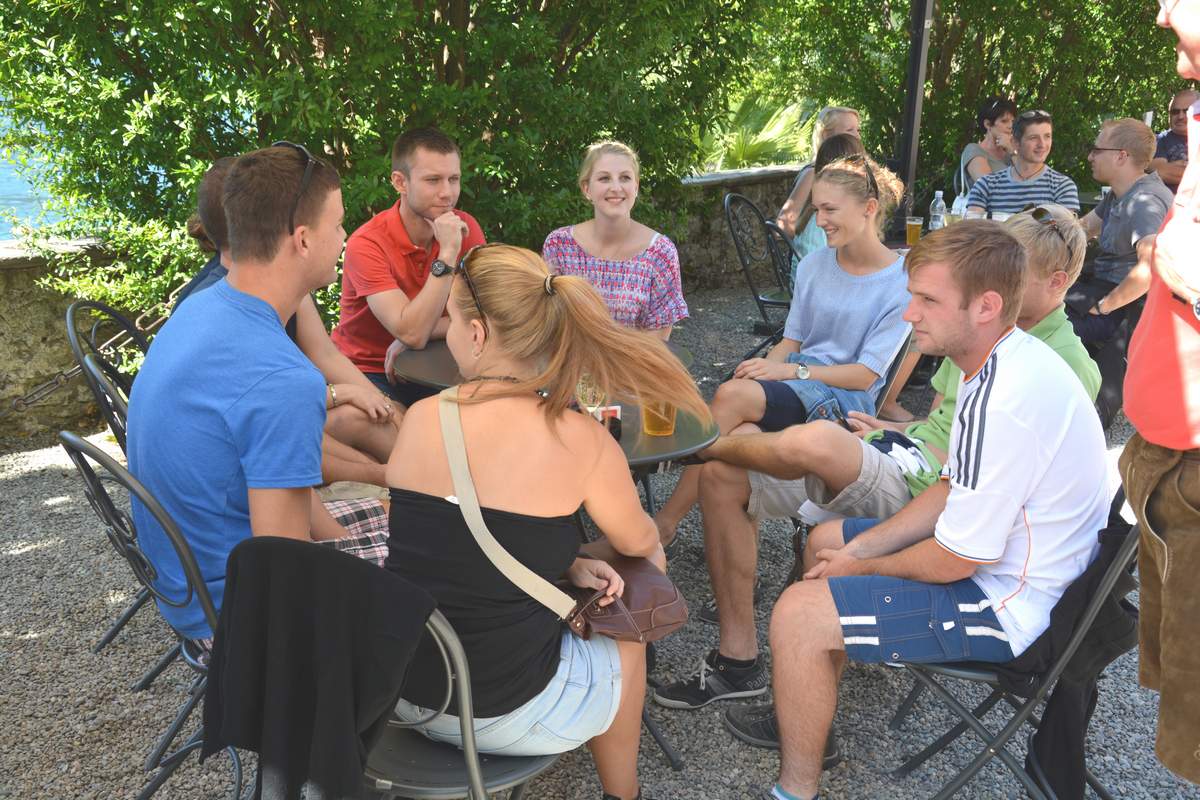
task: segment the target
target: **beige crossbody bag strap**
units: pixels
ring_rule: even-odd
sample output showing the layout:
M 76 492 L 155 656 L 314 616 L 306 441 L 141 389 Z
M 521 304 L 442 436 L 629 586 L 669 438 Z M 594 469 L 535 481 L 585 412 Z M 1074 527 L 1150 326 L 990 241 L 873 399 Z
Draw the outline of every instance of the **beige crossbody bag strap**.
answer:
M 552 611 L 563 621 L 575 610 L 576 601 L 513 557 L 493 536 L 484 522 L 469 467 L 457 397 L 459 387 L 449 387 L 439 395 L 439 415 L 444 445 L 455 491 L 461 512 L 480 548 L 498 570 L 516 586 Z

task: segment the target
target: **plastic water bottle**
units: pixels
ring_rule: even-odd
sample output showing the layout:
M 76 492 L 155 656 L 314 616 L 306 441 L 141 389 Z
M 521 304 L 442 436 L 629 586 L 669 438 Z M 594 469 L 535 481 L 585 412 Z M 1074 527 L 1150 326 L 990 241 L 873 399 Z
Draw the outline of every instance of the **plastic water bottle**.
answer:
M 943 199 L 943 192 L 938 190 L 930 207 L 928 229 L 931 232 L 943 228 L 945 224 L 945 216 L 947 212 L 947 207 Z

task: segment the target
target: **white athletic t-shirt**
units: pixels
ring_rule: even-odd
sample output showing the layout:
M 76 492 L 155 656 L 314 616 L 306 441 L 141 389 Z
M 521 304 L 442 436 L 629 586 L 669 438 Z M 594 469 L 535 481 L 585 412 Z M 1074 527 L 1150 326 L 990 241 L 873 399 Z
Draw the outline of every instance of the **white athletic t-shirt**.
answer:
M 1098 416 L 1082 385 L 1065 361 L 1043 342 L 1015 328 L 1000 338 L 978 371 L 964 376 L 958 397 L 943 477 L 950 480 L 950 495 L 935 528 L 935 541 L 954 554 L 979 563 L 972 580 L 982 589 L 1002 626 L 1015 656 L 1020 654 L 1048 627 L 1050 612 L 1068 585 L 1084 571 L 1098 552 L 1097 532 L 1106 524 L 1108 505 L 1105 440 Z

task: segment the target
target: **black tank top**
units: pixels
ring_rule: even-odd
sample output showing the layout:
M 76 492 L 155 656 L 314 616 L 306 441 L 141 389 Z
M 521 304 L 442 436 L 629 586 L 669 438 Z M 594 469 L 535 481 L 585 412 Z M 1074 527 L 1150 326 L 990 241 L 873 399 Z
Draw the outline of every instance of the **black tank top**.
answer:
M 521 706 L 543 690 L 557 670 L 563 626 L 554 613 L 519 589 L 500 573 L 478 546 L 456 503 L 431 495 L 393 488 L 391 494 L 389 553 L 385 567 L 430 592 L 464 644 L 471 675 L 474 710 L 476 717 L 498 717 Z M 508 552 L 539 575 L 553 582 L 562 576 L 573 561 L 581 542 L 572 516 L 538 517 L 485 508 L 481 512 L 490 532 Z M 401 694 L 406 700 L 422 707 L 440 708 L 446 689 L 446 672 L 440 652 L 426 633 L 413 658 Z M 452 701 L 450 713 L 458 713 Z

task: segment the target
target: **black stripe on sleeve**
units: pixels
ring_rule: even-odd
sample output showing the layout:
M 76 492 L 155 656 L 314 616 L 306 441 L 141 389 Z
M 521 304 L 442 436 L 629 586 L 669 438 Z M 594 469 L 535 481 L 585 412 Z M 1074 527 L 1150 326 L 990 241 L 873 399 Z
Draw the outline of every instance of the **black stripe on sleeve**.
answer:
M 978 391 L 983 394 L 978 411 L 979 427 L 974 449 L 974 461 L 970 470 L 971 476 L 970 489 L 977 489 L 984 438 L 987 406 L 991 391 L 994 385 L 998 368 L 997 356 L 994 352 L 988 363 L 989 371 Z

